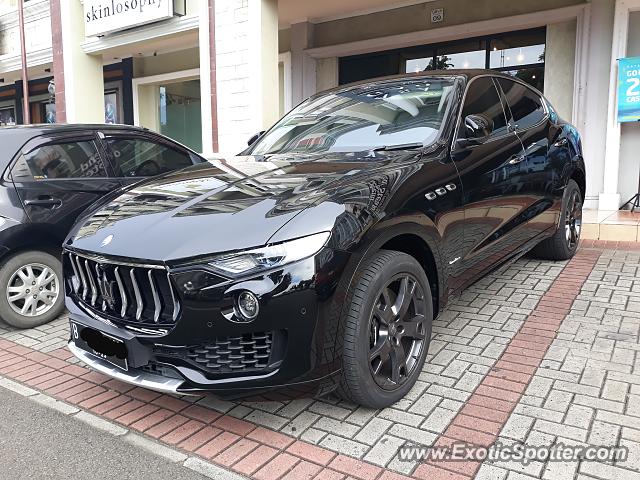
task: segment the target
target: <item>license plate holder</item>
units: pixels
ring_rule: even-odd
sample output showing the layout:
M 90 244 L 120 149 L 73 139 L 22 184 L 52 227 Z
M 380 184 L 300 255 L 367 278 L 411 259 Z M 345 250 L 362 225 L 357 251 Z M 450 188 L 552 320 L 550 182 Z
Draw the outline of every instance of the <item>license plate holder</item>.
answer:
M 129 367 L 128 362 L 128 353 L 126 345 L 123 340 L 100 331 L 72 321 L 70 322 L 71 338 L 77 347 L 107 362 L 124 371 L 128 371 Z

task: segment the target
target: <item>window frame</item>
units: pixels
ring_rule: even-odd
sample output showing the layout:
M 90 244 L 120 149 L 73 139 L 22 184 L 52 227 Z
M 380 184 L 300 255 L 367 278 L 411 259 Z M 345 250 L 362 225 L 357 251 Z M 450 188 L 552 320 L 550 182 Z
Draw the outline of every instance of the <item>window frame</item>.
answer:
M 115 177 L 119 179 L 146 179 L 150 176 L 128 176 L 124 175 L 121 168 L 116 159 L 108 140 L 114 137 L 123 139 L 138 140 L 156 144 L 175 151 L 184 155 L 191 160 L 191 165 L 195 165 L 201 163 L 194 160 L 199 159 L 207 161 L 187 148 L 181 145 L 159 135 L 154 135 L 149 132 L 130 131 L 119 129 L 104 129 L 99 132 L 99 137 Z
M 503 107 L 508 114 L 507 116 L 510 130 L 516 133 L 526 132 L 527 131 L 538 127 L 547 122 L 550 116 L 546 100 L 543 94 L 525 82 L 514 77 L 499 77 L 495 76 L 494 82 L 499 90 L 500 95 L 503 102 Z M 539 122 L 533 124 L 526 128 L 521 128 L 513 129 L 515 123 L 516 123 L 505 93 L 499 80 L 510 81 L 522 85 L 537 97 L 538 101 L 543 108 L 544 114 Z
M 507 137 L 515 134 L 509 127 L 510 111 L 508 116 L 505 106 L 503 94 L 497 83 L 495 75 L 487 74 L 482 74 L 473 77 L 466 83 L 464 93 L 462 98 L 457 116 L 455 129 L 451 146 L 451 150 L 455 150 L 455 146 L 462 137 L 459 136 L 461 126 L 463 121 L 462 117 L 465 103 L 470 86 L 478 79 L 485 78 L 490 78 L 498 95 L 508 127 L 507 132 L 498 136 L 490 136 L 484 144 L 489 144 Z M 472 145 L 466 148 L 472 148 L 478 145 Z
M 51 134 L 41 134 L 34 137 L 29 140 L 14 154 L 5 171 L 4 179 L 16 184 L 54 182 L 71 182 L 112 179 L 114 178 L 114 173 L 109 162 L 106 159 L 102 144 L 96 132 L 92 130 L 81 130 L 77 131 Z M 12 173 L 15 166 L 22 156 L 27 154 L 36 149 L 51 145 L 85 142 L 92 141 L 95 145 L 97 154 L 103 165 L 106 176 L 94 177 L 47 178 L 39 180 L 32 177 L 29 179 L 22 177 L 15 179 Z

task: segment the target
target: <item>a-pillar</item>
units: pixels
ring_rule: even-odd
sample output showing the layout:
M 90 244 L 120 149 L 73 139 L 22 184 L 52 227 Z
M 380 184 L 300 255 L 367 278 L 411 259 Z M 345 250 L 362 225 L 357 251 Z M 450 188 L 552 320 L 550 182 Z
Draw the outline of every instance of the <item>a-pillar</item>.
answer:
M 56 116 L 57 122 L 77 123 L 104 123 L 104 86 L 102 57 L 85 54 L 81 46 L 84 40 L 84 20 L 83 7 L 80 0 L 51 0 L 50 5 L 52 28 L 52 41 L 54 78 L 56 89 Z

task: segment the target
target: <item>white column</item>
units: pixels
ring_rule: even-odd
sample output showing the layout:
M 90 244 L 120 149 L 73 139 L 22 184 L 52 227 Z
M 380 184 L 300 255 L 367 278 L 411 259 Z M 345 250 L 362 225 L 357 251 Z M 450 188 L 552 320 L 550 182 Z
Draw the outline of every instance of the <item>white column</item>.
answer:
M 316 60 L 306 53 L 306 49 L 313 47 L 313 24 L 306 22 L 291 24 L 291 49 L 292 71 L 292 94 L 293 104 L 296 105 L 304 99 L 316 93 Z
M 584 157 L 587 171 L 586 179 L 587 183 L 585 207 L 593 209 L 598 208 L 599 196 L 603 189 L 605 146 L 609 96 L 611 49 L 613 33 L 614 2 L 610 0 L 592 0 L 578 17 L 578 26 L 576 34 L 576 56 L 573 121 L 582 136 Z
M 60 2 L 61 26 L 62 33 L 64 76 L 64 87 L 66 106 L 66 122 L 71 123 L 104 123 L 104 86 L 102 57 L 85 54 L 82 49 L 81 45 L 84 40 L 84 20 L 83 7 L 80 0 L 65 0 Z
M 611 58 L 607 118 L 604 165 L 603 191 L 599 194 L 599 210 L 617 210 L 620 205 L 620 194 L 618 190 L 618 183 L 620 152 L 620 126 L 617 120 L 617 92 L 618 70 L 618 59 L 625 57 L 627 48 L 629 17 L 629 12 L 632 3 L 639 4 L 638 0 L 616 0 L 615 7 L 614 27 Z
M 249 37 L 249 64 L 251 73 L 249 77 L 250 104 L 256 110 L 252 118 L 256 132 L 267 129 L 276 122 L 279 117 L 279 77 L 278 66 L 279 62 L 278 41 L 278 9 L 277 0 L 254 0 L 249 3 L 248 33 Z
M 216 10 L 216 75 L 219 149 L 222 154 L 237 153 L 246 148 L 248 139 L 259 131 L 264 130 L 276 121 L 279 115 L 278 50 L 278 17 L 276 0 L 226 0 L 215 2 Z

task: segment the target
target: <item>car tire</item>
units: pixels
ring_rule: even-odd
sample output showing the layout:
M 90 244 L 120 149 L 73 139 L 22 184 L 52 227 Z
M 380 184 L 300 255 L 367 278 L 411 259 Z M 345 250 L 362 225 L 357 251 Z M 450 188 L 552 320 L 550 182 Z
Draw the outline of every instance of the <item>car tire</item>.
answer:
M 538 258 L 546 260 L 567 260 L 573 257 L 578 249 L 582 224 L 582 195 L 578 184 L 573 180 L 569 180 L 563 195 L 561 215 L 559 226 L 554 235 L 538 244 L 533 250 L 533 254 Z
M 421 265 L 411 256 L 401 252 L 381 250 L 369 259 L 356 274 L 346 300 L 346 314 L 344 320 L 344 330 L 341 380 L 338 392 L 344 399 L 371 408 L 384 408 L 402 399 L 411 389 L 422 371 L 430 341 L 433 313 L 433 305 L 429 281 Z M 408 303 L 399 300 L 401 291 L 412 293 L 404 296 Z M 404 371 L 402 356 L 404 352 Z
M 0 293 L 0 319 L 12 326 L 23 329 L 35 327 L 50 322 L 62 313 L 64 306 L 64 288 L 62 282 L 62 265 L 58 258 L 46 252 L 34 250 L 18 253 L 9 258 L 0 268 L 0 285 L 3 289 Z

